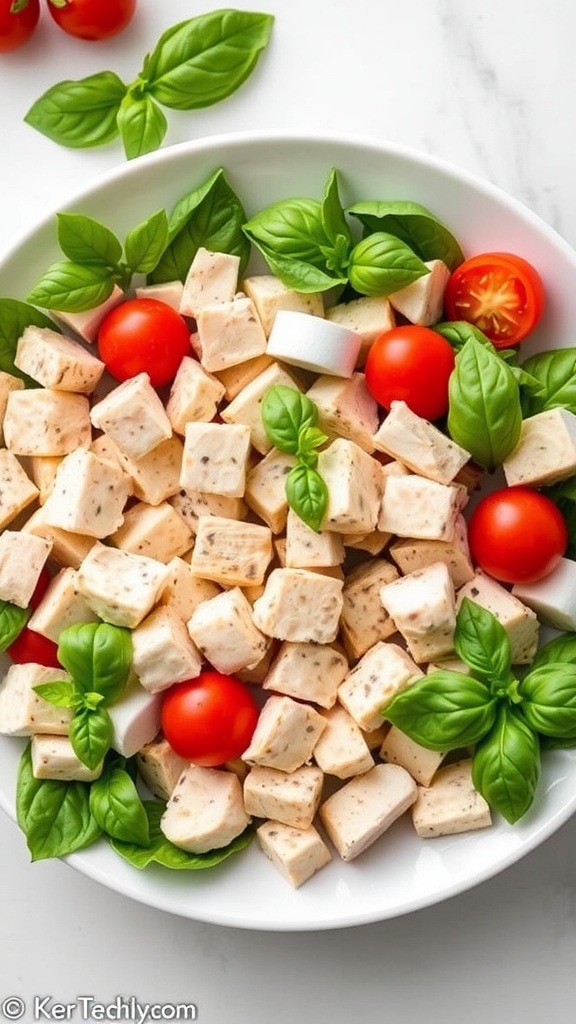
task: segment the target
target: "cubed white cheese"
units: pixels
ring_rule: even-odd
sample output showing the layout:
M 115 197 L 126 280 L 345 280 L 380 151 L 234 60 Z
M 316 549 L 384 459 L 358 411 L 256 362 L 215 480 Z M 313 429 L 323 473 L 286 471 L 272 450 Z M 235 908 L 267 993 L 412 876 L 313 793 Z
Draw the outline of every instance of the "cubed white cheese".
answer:
M 335 322 L 303 312 L 290 310 L 279 310 L 276 315 L 269 335 L 266 350 L 268 354 L 285 363 L 320 374 L 329 374 L 341 377 L 350 377 L 353 373 L 362 343 L 361 337 L 349 328 Z
M 134 676 L 119 699 L 108 708 L 112 722 L 113 734 L 111 745 L 113 750 L 125 757 L 131 757 L 156 737 L 160 730 L 162 694 L 153 694 L 146 691 Z
M 350 861 L 365 851 L 403 814 L 410 808 L 417 798 L 417 786 L 409 774 L 401 766 L 389 764 L 378 764 L 364 774 L 353 778 L 328 798 L 320 807 L 320 818 L 326 831 L 342 860 Z
M 264 593 L 255 601 L 253 609 L 255 623 L 262 632 L 277 639 L 301 642 L 331 643 L 336 639 L 342 607 L 342 581 L 303 569 L 278 568 L 272 570 L 266 581 Z
M 161 820 L 161 831 L 175 845 L 190 852 L 200 854 L 225 847 L 243 832 L 250 823 L 250 819 L 244 808 L 241 783 L 234 773 L 220 769 L 189 765 L 182 773 L 172 793 Z
M 541 580 L 531 583 L 515 584 L 512 589 L 512 594 L 536 614 L 541 623 L 560 630 L 576 631 L 576 562 L 570 559 L 563 558 L 555 569 Z
M 86 395 L 37 388 L 9 392 L 4 420 L 4 435 L 7 448 L 16 455 L 62 456 L 81 448 L 88 448 L 91 442 L 91 434 L 89 401 Z
M 511 486 L 518 484 L 537 486 L 549 485 L 566 479 L 576 473 L 576 415 L 567 409 L 554 408 L 523 419 L 519 441 L 514 449 L 503 462 L 502 466 L 507 483 Z
M 444 293 L 451 271 L 441 259 L 425 261 L 428 272 L 403 288 L 389 295 L 389 301 L 393 308 L 411 323 L 430 327 L 442 318 L 444 299 Z

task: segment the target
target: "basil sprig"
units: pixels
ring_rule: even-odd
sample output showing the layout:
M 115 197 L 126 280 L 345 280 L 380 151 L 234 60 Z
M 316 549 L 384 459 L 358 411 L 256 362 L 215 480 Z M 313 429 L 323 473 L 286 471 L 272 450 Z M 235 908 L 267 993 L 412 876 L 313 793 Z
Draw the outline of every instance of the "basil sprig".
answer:
M 445 670 L 433 671 L 398 694 L 382 710 L 383 717 L 426 748 L 445 752 L 473 745 L 472 776 L 474 785 L 492 807 L 498 811 L 512 824 L 526 813 L 533 801 L 539 777 L 541 745 L 566 746 L 576 744 L 576 636 L 560 637 L 542 647 L 521 681 L 512 672 L 510 642 L 505 629 L 492 613 L 466 598 L 458 611 L 454 645 L 456 652 L 470 669 L 469 674 Z
M 120 135 L 127 159 L 131 159 L 161 147 L 167 130 L 167 121 L 161 107 L 178 110 L 191 110 L 210 106 L 225 99 L 239 88 L 252 72 L 269 39 L 274 19 L 272 15 L 231 9 L 221 9 L 180 22 L 164 32 L 151 52 L 145 56 L 142 67 L 134 82 L 126 84 L 113 71 L 103 71 L 79 80 L 64 80 L 51 87 L 28 110 L 25 120 L 29 125 L 59 144 L 73 148 L 87 148 L 109 143 Z
M 421 204 L 410 201 L 360 201 L 349 207 L 347 212 L 359 220 L 364 227 L 366 234 L 381 232 L 388 233 L 401 240 L 423 261 L 441 259 L 452 270 L 463 261 L 464 255 L 458 242 L 448 227 L 444 224 L 429 210 Z
M 72 709 L 72 717 L 69 729 L 69 738 L 76 755 L 88 768 L 95 769 L 102 762 L 110 747 L 113 736 L 112 721 L 107 708 L 119 698 L 128 682 L 132 659 L 132 642 L 129 630 L 106 623 L 81 623 L 66 628 L 60 635 L 58 647 L 58 659 L 72 679 L 40 684 L 34 688 L 43 699 L 56 706 Z
M 318 417 L 318 407 L 304 394 L 295 388 L 284 385 L 273 385 L 264 395 L 261 405 L 261 418 L 267 437 L 279 451 L 295 456 L 296 463 L 286 476 L 286 495 L 289 506 L 307 525 L 317 532 L 321 529 L 328 502 L 328 492 L 326 484 L 316 467 L 318 459 L 317 449 L 329 438 L 317 427 Z

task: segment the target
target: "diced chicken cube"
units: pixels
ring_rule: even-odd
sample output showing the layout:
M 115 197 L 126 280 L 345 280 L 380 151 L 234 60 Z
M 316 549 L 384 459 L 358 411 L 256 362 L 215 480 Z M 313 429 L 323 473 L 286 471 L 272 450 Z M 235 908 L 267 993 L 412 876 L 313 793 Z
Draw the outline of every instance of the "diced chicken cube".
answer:
M 365 365 L 367 353 L 376 337 L 385 331 L 395 326 L 395 313 L 387 297 L 380 296 L 374 297 L 362 297 L 346 303 L 341 303 L 326 309 L 326 318 L 350 329 L 361 336 L 362 342 L 357 362 L 358 367 Z
M 326 448 L 319 452 L 318 463 L 318 471 L 328 487 L 328 504 L 322 528 L 342 533 L 365 533 L 376 528 L 382 498 L 383 480 L 380 466 L 370 455 L 352 441 L 342 438 L 337 438 Z
M 129 492 L 129 487 L 126 476 L 111 464 L 100 459 L 90 451 L 79 449 L 66 456 L 58 468 L 52 490 L 43 507 L 45 522 L 54 527 L 100 539 L 106 538 L 117 530 L 123 521 L 123 511 Z
M 176 557 L 168 563 L 169 576 L 160 598 L 160 603 L 174 610 L 184 622 L 188 621 L 197 606 L 202 602 L 216 596 L 220 592 L 220 588 L 210 581 L 195 577 L 191 571 L 190 562 L 180 557 Z
M 87 622 L 97 621 L 97 617 L 76 588 L 77 576 L 76 569 L 69 567 L 65 567 L 58 572 L 51 581 L 40 602 L 36 607 L 28 622 L 29 628 L 35 631 L 57 643 L 61 632 L 72 625 Z
M 263 354 L 246 360 L 240 363 L 213 372 L 214 376 L 221 382 L 225 389 L 225 400 L 230 402 L 253 380 L 268 367 L 272 365 L 274 361 L 271 356 Z
M 91 442 L 91 431 L 89 401 L 86 395 L 37 388 L 9 392 L 4 420 L 4 435 L 7 448 L 16 455 L 62 456 L 81 448 L 88 448 Z
M 366 772 L 374 766 L 374 760 L 360 728 L 344 708 L 338 704 L 330 709 L 321 712 L 326 721 L 326 727 L 315 745 L 313 753 L 314 760 L 324 773 L 343 779 L 347 779 Z
M 302 703 L 285 696 L 273 695 L 267 699 L 260 713 L 256 727 L 249 746 L 242 754 L 242 758 L 248 765 L 259 765 L 278 769 L 285 772 L 292 772 L 308 762 L 311 758 L 314 747 L 326 724 L 325 720 L 311 705 Z
M 454 537 L 457 520 L 467 499 L 465 489 L 455 484 L 442 484 L 414 474 L 402 475 L 391 475 L 387 477 L 384 488 L 378 525 L 379 529 L 403 537 L 449 541 Z
M 38 733 L 54 735 L 67 735 L 72 715 L 71 709 L 58 707 L 45 700 L 35 691 L 35 687 L 45 683 L 70 679 L 63 669 L 46 667 L 36 663 L 11 664 L 0 685 L 0 735 L 28 736 Z
M 121 549 L 130 553 L 145 555 L 167 564 L 175 557 L 185 554 L 193 546 L 193 534 L 178 512 L 165 500 L 157 505 L 150 505 L 144 502 L 136 503 L 126 510 L 122 525 L 111 536 L 111 542 Z
M 178 280 L 173 280 L 151 284 L 140 285 L 135 288 L 135 295 L 139 298 L 151 298 L 164 303 L 172 308 L 179 313 L 181 305 L 184 287 L 182 281 Z
M 313 825 L 305 829 L 298 829 L 273 821 L 268 821 L 259 826 L 256 833 L 260 848 L 265 855 L 275 866 L 286 880 L 296 889 L 332 860 L 331 853 Z
M 38 489 L 28 476 L 16 456 L 6 449 L 0 449 L 0 529 L 5 527 L 11 522 L 38 497 Z
M 191 569 L 195 575 L 229 586 L 248 586 L 262 583 L 267 569 L 272 557 L 272 536 L 269 528 L 258 524 L 241 522 L 216 516 L 199 516 L 196 540 L 191 559 Z
M 307 568 L 336 566 L 344 562 L 345 552 L 341 535 L 328 530 L 316 531 L 310 528 L 291 508 L 287 513 L 286 536 L 286 566 L 293 568 Z
M 0 535 L 0 600 L 12 603 L 22 608 L 28 608 L 42 570 L 51 551 L 51 543 L 45 539 L 35 536 L 29 536 L 19 531 L 4 530 Z
M 214 517 L 242 521 L 247 518 L 247 506 L 242 498 L 196 491 L 180 489 L 169 498 L 170 503 L 186 523 L 193 535 L 198 533 L 198 522 L 201 517 Z
M 388 639 L 396 632 L 396 626 L 380 600 L 380 590 L 382 586 L 398 578 L 398 570 L 386 558 L 377 558 L 356 566 L 346 577 L 343 589 L 343 609 L 341 619 L 342 636 L 347 650 L 351 658 L 356 659 L 362 657 L 376 642 Z
M 564 408 L 554 408 L 526 418 L 522 422 L 520 437 L 516 446 L 503 462 L 502 466 L 508 486 L 519 484 L 534 486 L 550 485 L 568 478 L 576 473 L 576 414 Z
M 52 490 L 58 468 L 62 461 L 63 456 L 30 456 L 27 460 L 27 468 L 32 480 L 39 490 L 38 500 L 41 505 L 45 503 Z
M 177 754 L 163 736 L 158 736 L 143 746 L 136 755 L 136 762 L 141 779 L 153 795 L 165 801 L 169 799 L 180 776 L 189 763 Z
M 195 358 L 185 356 L 181 363 L 172 384 L 166 406 L 166 411 L 174 432 L 184 436 L 186 423 L 193 421 L 211 422 L 217 411 L 218 405 L 225 392 L 224 385 L 216 378 L 205 370 Z
M 134 628 L 146 617 L 158 601 L 169 575 L 167 566 L 146 556 L 136 555 L 107 546 L 98 542 L 90 551 L 79 567 L 77 581 L 78 589 L 94 612 L 102 619 L 116 625 Z
M 301 700 L 305 700 L 324 708 L 331 708 L 336 703 L 338 687 L 348 672 L 348 662 L 343 653 L 331 646 L 314 643 L 284 641 L 270 667 L 263 682 L 263 689 L 286 695 Z
M 320 807 L 320 818 L 326 831 L 342 860 L 349 861 L 357 857 L 372 845 L 403 814 L 410 808 L 417 798 L 417 786 L 409 774 L 401 766 L 389 764 L 378 764 L 362 775 L 355 777 L 329 797 Z
M 23 372 L 46 388 L 62 391 L 92 394 L 103 375 L 105 364 L 76 341 L 50 328 L 28 325 L 17 343 L 14 363 Z
M 5 371 L 0 371 L 0 445 L 4 446 L 5 443 L 3 429 L 3 423 L 9 395 L 12 390 L 22 390 L 26 387 L 23 380 Z
M 464 598 L 467 597 L 492 613 L 502 624 L 509 636 L 511 647 L 512 664 L 529 664 L 535 656 L 538 644 L 539 632 L 539 622 L 535 612 L 501 584 L 479 571 L 470 582 L 459 589 L 456 596 L 456 610 L 458 611 Z
M 407 770 L 415 781 L 422 786 L 429 786 L 435 774 L 446 756 L 446 752 L 439 752 L 430 750 L 417 743 L 396 727 L 392 726 L 387 732 L 380 747 L 380 756 L 386 762 L 400 765 Z
M 274 362 L 246 385 L 243 389 L 220 413 L 225 423 L 243 424 L 250 428 L 250 437 L 253 447 L 263 455 L 271 449 L 272 444 L 267 435 L 262 421 L 261 406 L 264 395 L 272 386 L 279 385 L 300 389 L 298 378 L 278 363 Z
M 438 562 L 411 573 L 383 586 L 380 591 L 380 598 L 384 607 L 395 623 L 398 630 L 405 639 L 409 652 L 416 663 L 426 662 L 453 652 L 456 621 L 454 587 L 445 563 Z
M 305 764 L 290 773 L 273 768 L 256 765 L 247 773 L 243 788 L 245 809 L 250 816 L 260 818 L 269 818 L 297 828 L 308 828 L 312 823 L 322 797 L 323 773 L 317 766 Z
M 266 353 L 266 336 L 259 320 L 252 300 L 245 296 L 234 298 L 229 301 L 204 306 L 198 310 L 196 317 L 198 332 L 198 339 L 201 363 L 207 371 L 214 372 Z
M 200 854 L 225 847 L 242 833 L 250 823 L 250 819 L 244 808 L 241 783 L 235 774 L 226 770 L 189 765 L 182 773 L 173 791 L 161 820 L 161 830 L 174 845 L 193 853 Z
M 471 580 L 475 574 L 468 543 L 467 527 L 464 517 L 460 515 L 456 518 L 453 538 L 448 541 L 401 538 L 390 545 L 389 554 L 404 575 L 438 562 L 443 562 L 449 571 L 454 587 L 458 588 Z
M 127 457 L 138 460 L 147 455 L 163 441 L 171 437 L 172 427 L 160 398 L 151 384 L 148 374 L 140 373 L 121 383 L 91 408 L 90 418 L 93 426 L 104 431 Z
M 61 735 L 37 734 L 31 737 L 31 755 L 32 771 L 34 778 L 41 780 L 74 781 L 91 782 L 98 778 L 102 773 L 103 761 L 93 769 L 88 768 L 77 756 L 68 737 Z
M 470 458 L 470 453 L 454 442 L 434 425 L 413 412 L 404 401 L 393 401 L 389 412 L 374 435 L 374 445 L 377 450 L 385 453 L 398 460 L 415 473 L 442 484 L 450 484 Z
M 44 538 L 52 544 L 50 559 L 60 566 L 69 566 L 77 569 L 96 542 L 96 538 L 69 531 L 53 526 L 46 521 L 45 508 L 41 507 L 34 512 L 21 527 L 22 532 Z
M 301 293 L 289 288 L 273 275 L 264 274 L 245 278 L 242 282 L 242 290 L 253 302 L 267 338 L 268 337 L 278 310 L 289 310 L 302 312 L 321 317 L 324 317 L 324 303 L 322 293 Z
M 179 310 L 181 315 L 193 317 L 206 305 L 228 302 L 232 300 L 237 290 L 240 259 L 237 255 L 210 251 L 200 245 L 192 261 L 185 280 Z
M 269 646 L 269 641 L 254 624 L 251 605 L 240 589 L 235 587 L 221 593 L 197 606 L 187 623 L 188 632 L 200 652 L 215 669 L 226 674 L 232 674 L 244 669 L 254 668 L 264 656 Z
M 353 441 L 361 448 L 371 454 L 374 450 L 374 436 L 378 428 L 378 404 L 367 390 L 364 373 L 356 372 L 348 379 L 324 375 L 319 376 L 306 393 L 319 409 L 319 427 L 331 437 L 343 437 Z
M 151 505 L 155 505 L 176 495 L 181 487 L 179 482 L 183 455 L 183 445 L 180 437 L 172 436 L 158 445 L 150 452 L 141 458 L 135 459 L 129 458 L 118 450 L 120 466 L 130 479 L 134 496 Z
M 491 823 L 491 814 L 489 805 L 472 785 L 471 760 L 467 759 L 438 769 L 429 787 L 419 787 L 416 801 L 412 809 L 412 816 L 415 829 L 421 838 L 430 838 L 445 835 L 450 835 L 488 827 Z
M 59 311 L 51 311 L 51 316 L 65 327 L 70 329 L 87 342 L 92 343 L 96 341 L 101 323 L 106 315 L 126 297 L 119 286 L 115 285 L 108 299 L 89 310 L 76 313 L 71 313 Z
M 266 581 L 264 593 L 253 603 L 254 623 L 267 635 L 279 639 L 300 642 L 331 643 L 336 639 L 342 607 L 342 581 L 303 569 L 278 568 L 272 570 Z
M 286 526 L 288 507 L 286 492 L 286 478 L 296 461 L 293 455 L 272 448 L 258 463 L 248 471 L 244 498 L 249 507 L 268 525 L 274 534 L 280 533 Z
M 180 486 L 186 490 L 222 495 L 226 497 L 242 497 L 245 491 L 246 475 L 250 450 L 250 429 L 246 424 L 189 422 L 185 428 L 184 452 L 180 477 Z
M 382 709 L 395 695 L 405 689 L 414 681 L 423 676 L 423 672 L 408 654 L 398 645 L 382 640 L 369 649 L 347 676 L 339 687 L 338 696 L 340 702 L 364 731 L 375 729 L 383 723 Z
M 156 608 L 132 630 L 133 658 L 132 666 L 142 687 L 151 693 L 161 692 L 173 684 L 179 682 L 197 677 L 202 667 L 202 662 L 198 650 L 192 641 L 184 623 L 175 612 L 165 606 L 161 606 Z
M 425 261 L 428 272 L 403 288 L 389 295 L 389 301 L 393 308 L 411 323 L 430 327 L 442 318 L 444 299 L 444 294 L 451 271 L 441 259 Z

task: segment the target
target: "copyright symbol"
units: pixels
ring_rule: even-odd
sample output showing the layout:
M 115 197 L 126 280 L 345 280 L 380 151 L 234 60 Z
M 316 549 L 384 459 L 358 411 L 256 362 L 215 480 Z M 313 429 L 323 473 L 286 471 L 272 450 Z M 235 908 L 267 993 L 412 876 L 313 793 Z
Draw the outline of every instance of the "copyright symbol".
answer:
M 20 1020 L 24 1015 L 26 1011 L 26 1005 L 23 999 L 17 996 L 12 996 L 4 999 L 0 1005 L 0 1012 L 5 1019 L 13 1021 Z

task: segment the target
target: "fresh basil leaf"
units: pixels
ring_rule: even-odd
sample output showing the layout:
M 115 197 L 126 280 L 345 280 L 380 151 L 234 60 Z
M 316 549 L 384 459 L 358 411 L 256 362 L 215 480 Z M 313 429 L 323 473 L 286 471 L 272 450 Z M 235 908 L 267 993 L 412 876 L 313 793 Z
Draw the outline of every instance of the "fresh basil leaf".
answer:
M 342 206 L 339 194 L 337 170 L 332 169 L 327 182 L 321 208 L 322 221 L 324 230 L 334 249 L 333 266 L 328 268 L 340 272 L 344 272 L 347 265 L 348 256 L 352 243 L 352 234 Z
M 456 357 L 455 368 L 449 381 L 449 398 L 450 402 L 447 425 L 450 436 L 471 454 L 474 459 L 491 472 L 501 463 L 517 444 L 521 432 L 522 414 L 518 384 L 510 367 L 492 350 L 471 336 Z
M 336 275 L 331 271 L 325 270 L 298 258 L 281 256 L 262 243 L 255 243 L 265 260 L 269 269 L 286 287 L 304 294 L 323 292 L 343 286 L 347 283 L 347 277 Z M 325 264 L 329 260 L 322 254 Z
M 35 692 L 44 700 L 55 706 L 65 708 L 75 708 L 78 704 L 78 693 L 75 684 L 69 680 L 61 680 L 40 684 L 34 687 Z
M 532 416 L 540 412 L 556 408 L 565 408 L 576 414 L 576 347 L 561 349 L 551 349 L 535 354 L 523 362 L 522 369 L 540 383 L 540 390 L 530 395 L 525 399 L 524 412 L 526 416 Z
M 244 225 L 244 231 L 250 239 L 264 254 L 271 251 L 275 256 L 298 260 L 316 267 L 325 271 L 325 250 L 330 248 L 330 237 L 325 228 L 322 204 L 317 200 L 309 198 L 291 198 L 274 203 L 260 211 Z
M 552 664 L 557 665 L 561 663 L 576 664 L 576 634 L 572 633 L 563 633 L 544 644 L 537 652 L 531 664 L 531 670 Z
M 443 752 L 475 743 L 485 735 L 494 723 L 498 701 L 492 695 L 489 687 L 482 681 L 453 670 L 437 670 L 416 681 L 395 696 L 381 711 L 383 717 L 415 741 L 426 748 Z
M 160 823 L 166 805 L 158 801 L 144 801 L 144 808 L 148 819 L 149 833 L 149 844 L 145 847 L 111 838 L 110 845 L 114 851 L 136 868 L 143 869 L 154 863 L 173 870 L 194 870 L 214 867 L 232 855 L 246 848 L 252 840 L 254 832 L 249 828 L 224 848 L 214 850 L 204 854 L 193 854 L 176 847 L 162 834 Z
M 442 335 L 452 346 L 456 351 L 460 351 L 467 341 L 472 337 L 476 339 L 479 343 L 488 346 L 493 349 L 492 343 L 482 331 L 474 325 L 464 321 L 448 321 L 439 323 L 434 325 L 434 331 Z
M 57 213 L 57 225 L 58 243 L 64 255 L 72 262 L 81 264 L 85 263 L 98 265 L 113 270 L 122 257 L 122 246 L 120 241 L 110 229 L 95 219 L 84 215 L 69 213 Z
M 420 258 L 402 241 L 390 233 L 376 232 L 357 243 L 351 251 L 348 272 L 350 284 L 359 294 L 369 296 L 387 296 L 407 286 L 430 272 Z
M 79 708 L 73 716 L 69 728 L 69 738 L 76 755 L 87 767 L 94 770 L 100 765 L 109 750 L 113 735 L 113 728 L 110 716 L 105 707 L 99 706 L 93 709 L 86 707 Z
M 2 297 L 0 301 L 0 369 L 24 381 L 27 386 L 38 387 L 37 383 L 15 366 L 14 358 L 18 341 L 27 326 L 32 325 L 53 330 L 59 332 L 59 329 L 52 320 L 33 306 L 18 299 Z
M 72 677 L 78 687 L 85 693 L 93 691 L 103 696 L 105 706 L 113 703 L 123 692 L 129 677 L 132 658 L 132 642 L 130 630 L 107 623 L 95 622 L 75 624 L 64 629 L 60 634 L 58 648 L 58 659 Z
M 131 273 L 142 273 L 147 274 L 153 271 L 161 257 L 168 243 L 168 219 L 165 209 L 160 209 L 128 233 L 124 242 L 125 259 Z
M 117 117 L 117 124 L 126 157 L 130 160 L 160 148 L 167 132 L 167 120 L 163 112 L 156 102 L 148 95 L 133 95 L 130 90 L 124 98 L 120 106 Z
M 311 453 L 315 454 L 315 450 L 328 440 L 328 435 L 324 434 L 320 429 L 314 426 L 305 425 L 299 432 L 298 439 L 298 444 L 297 455 L 301 458 Z
M 22 631 L 30 616 L 31 612 L 31 608 L 22 608 L 8 601 L 0 600 L 0 651 L 4 651 L 15 641 Z
M 242 202 L 229 183 L 221 168 L 202 185 L 185 196 L 176 204 L 169 217 L 169 243 L 149 278 L 151 284 L 174 280 L 184 280 L 198 249 L 203 247 L 211 251 L 231 254 L 240 257 L 239 274 L 243 272 L 247 265 L 250 253 L 250 245 L 242 229 L 246 216 Z
M 540 770 L 540 754 L 538 738 L 518 712 L 503 702 L 500 706 L 492 729 L 478 744 L 473 756 L 472 771 L 473 784 L 490 805 L 496 810 L 511 824 L 519 820 L 531 806 L 538 782 Z
M 67 80 L 59 82 L 47 90 L 30 108 L 24 118 L 25 122 L 55 142 L 71 148 L 87 148 L 107 143 L 118 135 L 117 116 L 127 87 L 114 72 L 104 71 L 79 80 Z
M 469 598 L 464 598 L 457 614 L 454 647 L 457 654 L 467 665 L 485 681 L 496 680 L 506 680 L 510 674 L 511 662 L 511 646 L 508 634 L 496 616 Z
M 35 779 L 32 770 L 30 743 L 29 742 L 19 762 L 16 806 L 18 823 L 24 833 L 33 861 L 51 857 L 62 857 L 93 844 L 100 836 L 101 832 L 90 811 L 89 802 L 89 787 L 86 783 Z
M 576 665 L 563 661 L 557 663 L 549 662 L 530 669 L 523 679 L 521 685 L 522 705 L 521 709 L 525 719 L 533 730 L 550 737 L 560 739 L 576 739 Z
M 179 110 L 189 110 L 206 107 L 222 100 L 234 92 L 250 75 L 269 40 L 274 18 L 270 15 L 230 9 L 222 9 L 189 19 L 173 26 L 163 33 L 153 50 L 146 58 L 143 75 L 148 93 L 166 107 Z
M 565 520 L 568 531 L 568 542 L 564 557 L 576 561 L 576 501 L 571 499 L 566 499 L 562 497 L 557 498 L 555 495 L 549 493 L 548 489 L 543 489 L 543 492 L 552 498 Z
M 91 309 L 105 301 L 112 293 L 114 286 L 114 280 L 108 268 L 97 264 L 79 264 L 66 260 L 52 265 L 28 295 L 28 301 L 45 308 L 66 312 L 80 312 Z
M 307 463 L 300 462 L 292 468 L 286 477 L 286 495 L 289 506 L 312 530 L 319 532 L 325 516 L 328 504 L 328 490 L 325 482 L 318 471 Z
M 309 428 L 315 428 L 318 418 L 318 408 L 306 395 L 295 388 L 280 384 L 271 386 L 264 394 L 261 404 L 261 418 L 267 437 L 278 450 L 290 454 L 297 454 L 300 446 L 300 436 Z
M 450 230 L 432 213 L 425 207 L 418 203 L 410 201 L 361 201 L 347 208 L 347 213 L 357 218 L 370 233 L 383 231 L 394 235 L 403 241 L 424 261 L 440 259 L 452 270 L 463 261 L 464 255 L 458 242 Z
M 101 830 L 109 836 L 122 841 L 144 847 L 148 845 L 150 840 L 148 818 L 144 807 L 132 778 L 126 771 L 118 766 L 107 766 L 100 777 L 91 784 L 90 791 L 90 808 L 93 816 Z

